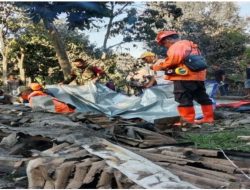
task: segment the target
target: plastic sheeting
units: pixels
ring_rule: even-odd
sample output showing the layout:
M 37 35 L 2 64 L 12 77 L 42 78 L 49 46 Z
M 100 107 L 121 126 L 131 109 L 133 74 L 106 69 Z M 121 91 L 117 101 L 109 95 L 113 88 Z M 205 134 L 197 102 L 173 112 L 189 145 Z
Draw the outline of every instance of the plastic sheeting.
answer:
M 173 84 L 162 85 L 153 87 L 145 90 L 142 96 L 127 96 L 116 92 L 111 90 L 105 86 L 100 84 L 95 85 L 91 82 L 83 86 L 57 85 L 51 85 L 47 86 L 48 90 L 55 95 L 55 97 L 64 102 L 69 103 L 75 106 L 79 112 L 86 112 L 103 113 L 111 117 L 116 116 L 120 116 L 124 118 L 141 118 L 149 122 L 153 122 L 156 119 L 173 116 L 178 116 L 177 107 L 178 104 L 175 102 L 173 92 Z M 215 85 L 211 83 L 207 85 L 207 91 L 210 96 Z M 199 106 L 195 106 L 196 113 L 200 115 L 201 111 Z

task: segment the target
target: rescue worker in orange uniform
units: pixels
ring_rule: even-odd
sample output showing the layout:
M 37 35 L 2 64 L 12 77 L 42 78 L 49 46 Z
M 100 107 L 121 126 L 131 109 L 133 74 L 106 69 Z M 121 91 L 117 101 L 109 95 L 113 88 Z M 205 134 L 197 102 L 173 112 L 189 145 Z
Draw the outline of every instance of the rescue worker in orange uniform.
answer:
M 65 103 L 47 94 L 42 91 L 42 88 L 39 87 L 39 84 L 31 83 L 33 84 L 29 86 L 32 86 L 30 87 L 22 86 L 18 88 L 18 96 L 24 101 L 29 102 L 30 107 L 34 108 L 36 107 L 40 107 L 45 109 L 46 111 L 60 113 L 70 113 L 75 111 L 75 108 L 71 105 Z M 48 105 L 51 104 L 51 106 L 48 106 L 46 107 L 42 105 L 44 103 Z M 35 87 L 33 89 L 40 89 L 33 91 L 31 87 Z M 36 98 L 39 97 L 39 99 Z
M 174 82 L 174 90 L 175 100 L 179 103 L 178 110 L 181 117 L 186 121 L 190 123 L 195 123 L 199 124 L 204 123 L 214 123 L 214 116 L 212 102 L 208 95 L 206 91 L 204 82 L 206 78 L 206 69 L 199 71 L 191 71 L 185 64 L 184 60 L 188 54 L 196 55 L 200 55 L 200 51 L 197 45 L 191 41 L 185 40 L 181 40 L 177 32 L 175 31 L 162 31 L 158 33 L 156 40 L 158 44 L 167 48 L 168 50 L 166 60 L 158 64 L 153 65 L 152 68 L 155 71 L 161 70 L 165 70 L 165 71 L 178 68 L 182 68 L 186 70 L 188 74 L 182 75 L 174 74 L 165 76 L 165 79 L 170 80 Z M 195 121 L 195 110 L 193 104 L 193 100 L 197 101 L 201 106 L 203 114 L 203 119 L 201 120 Z

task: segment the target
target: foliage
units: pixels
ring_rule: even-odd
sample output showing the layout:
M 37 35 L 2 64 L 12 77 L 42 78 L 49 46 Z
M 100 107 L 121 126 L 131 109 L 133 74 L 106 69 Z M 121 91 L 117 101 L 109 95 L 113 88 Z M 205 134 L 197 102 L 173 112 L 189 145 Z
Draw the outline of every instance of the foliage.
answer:
M 172 30 L 177 30 L 181 35 L 182 39 L 186 39 L 191 40 L 198 44 L 209 65 L 215 64 L 220 65 L 226 69 L 226 73 L 231 73 L 236 72 L 240 73 L 243 71 L 240 60 L 245 50 L 245 45 L 249 37 L 244 32 L 245 21 L 239 16 L 238 8 L 234 2 L 175 2 L 177 3 L 169 2 L 151 2 L 146 6 L 148 7 L 143 14 L 144 25 L 148 26 L 140 29 L 142 38 L 143 36 L 148 49 L 153 51 L 159 55 L 165 56 L 166 50 L 157 45 L 154 40 L 158 31 L 163 29 Z M 173 6 L 172 11 L 168 9 L 168 6 Z
M 131 55 L 125 53 L 123 54 L 117 54 L 113 59 L 114 67 L 115 65 L 114 71 L 115 72 L 110 75 L 110 78 L 114 81 L 118 91 L 125 94 L 129 95 L 138 94 L 138 89 L 130 82 L 133 82 L 129 76 L 133 76 L 138 69 L 142 66 L 142 63 L 131 56 Z
M 130 10 L 134 10 L 128 5 L 131 5 L 131 2 L 109 2 L 108 5 L 111 11 L 111 15 L 110 13 L 108 17 L 108 21 L 103 27 L 101 27 L 106 29 L 106 32 L 103 44 L 103 48 L 104 52 L 106 52 L 110 51 L 111 48 L 122 44 L 127 42 L 125 38 L 120 42 L 119 42 L 116 44 L 109 47 L 107 47 L 107 44 L 108 40 L 112 37 L 116 37 L 117 35 L 122 34 L 122 30 L 123 32 L 130 24 L 131 19 L 136 18 L 133 16 L 137 13 L 135 11 L 134 13 Z M 125 14 L 126 16 L 123 15 Z
M 56 59 L 56 55 L 54 49 L 52 45 L 48 39 L 47 31 L 45 30 L 41 24 L 39 24 L 35 26 L 31 23 L 27 24 L 26 23 L 25 32 L 17 38 L 12 41 L 10 45 L 11 49 L 10 55 L 9 59 L 13 61 L 11 62 L 17 63 L 18 60 L 17 60 L 21 50 L 24 55 L 24 67 L 26 72 L 26 76 L 31 78 L 33 81 L 36 76 L 41 75 L 47 76 L 48 74 L 48 69 L 51 67 L 59 67 L 58 63 Z
M 72 61 L 75 59 L 79 58 L 84 57 L 87 55 L 94 58 L 100 58 L 101 56 L 101 51 L 95 47 L 95 45 L 90 43 L 88 36 L 87 36 L 81 31 L 79 29 L 69 30 L 69 27 L 68 27 L 66 22 L 62 19 L 55 21 L 55 24 L 58 30 L 61 35 L 63 40 L 66 45 L 66 50 L 70 61 Z
M 242 62 L 241 65 L 243 65 L 245 67 L 249 62 L 250 64 L 250 47 L 247 47 L 244 53 L 242 58 Z
M 249 146 L 246 146 L 246 142 L 237 139 L 237 136 L 248 135 L 250 135 L 250 131 L 246 129 L 235 129 L 235 130 L 220 132 L 215 133 L 211 134 L 203 134 L 203 135 L 192 133 L 186 133 L 185 135 L 185 139 L 189 141 L 194 142 L 197 147 L 199 148 L 212 149 L 216 149 L 221 148 L 224 150 L 235 150 L 240 151 L 238 150 L 250 152 L 250 150 Z
M 157 31 L 162 30 L 168 26 L 168 18 L 175 20 L 182 15 L 181 9 L 176 6 L 175 3 L 171 2 L 161 1 L 163 2 L 154 2 L 146 3 L 144 9 L 140 12 L 135 8 L 130 9 L 127 17 L 125 20 L 128 24 L 124 29 L 123 27 L 116 29 L 118 33 L 118 31 L 124 36 L 123 41 L 132 43 L 137 42 L 145 42 L 148 48 L 152 50 L 157 53 L 160 52 L 160 54 L 165 55 L 165 49 L 157 45 L 155 41 Z
M 158 45 L 155 40 L 157 35 L 158 31 L 166 29 L 171 29 L 172 22 L 176 22 L 183 14 L 182 9 L 177 6 L 174 2 L 158 1 L 160 2 L 150 2 L 146 4 L 146 8 L 140 16 L 139 16 L 137 24 L 136 22 L 137 31 L 134 37 L 135 39 L 139 39 L 145 42 L 148 48 L 159 55 L 161 55 L 165 56 L 166 52 L 165 48 L 158 46 Z
M 240 64 L 240 60 L 245 50 L 245 46 L 247 38 L 247 36 L 244 32 L 244 27 L 245 23 L 239 16 L 238 8 L 234 2 L 192 2 L 188 3 L 178 2 L 177 5 L 183 10 L 183 15 L 174 26 L 178 30 L 182 33 L 182 37 L 188 39 L 192 40 L 198 44 L 202 52 L 205 56 L 209 65 L 215 64 L 220 65 L 226 70 L 226 73 L 242 72 Z
M 93 18 L 104 18 L 102 17 L 107 16 L 110 14 L 110 10 L 106 7 L 106 3 L 104 2 L 16 2 L 16 5 L 21 7 L 25 9 L 30 18 L 32 19 L 34 23 L 38 23 L 42 20 L 47 22 L 44 23 L 47 29 L 51 26 L 47 25 L 48 24 L 54 22 L 55 19 L 58 19 L 58 15 L 62 13 L 66 13 L 67 14 L 67 18 L 68 24 L 70 28 L 75 28 L 77 27 L 81 29 L 89 28 L 92 26 L 93 22 Z
M 8 60 L 10 48 L 9 46 L 13 40 L 17 38 L 23 31 L 23 27 L 25 24 L 26 18 L 18 8 L 13 5 L 13 3 L 9 2 L 1 2 L 0 5 L 0 53 L 2 68 L 1 67 L 3 81 L 6 81 L 9 60 Z
M 165 57 L 166 49 L 158 46 L 155 41 L 157 32 L 164 29 L 175 29 L 181 32 L 182 38 L 193 40 L 194 42 L 198 43 L 209 64 L 216 64 L 224 66 L 228 73 L 238 72 L 241 73 L 245 68 L 245 64 L 248 59 L 248 50 L 244 47 L 249 37 L 243 32 L 244 24 L 243 20 L 239 17 L 237 6 L 231 2 L 162 2 L 149 2 L 145 3 L 129 2 L 33 2 L 18 2 L 13 4 L 24 8 L 29 16 L 36 24 L 34 26 L 12 3 L 8 3 L 8 6 L 14 7 L 12 15 L 8 21 L 8 32 L 5 37 L 5 44 L 10 47 L 9 62 L 16 63 L 22 51 L 25 55 L 24 63 L 27 75 L 33 78 L 36 76 L 42 76 L 46 77 L 50 76 L 51 69 L 56 71 L 58 80 L 61 78 L 59 64 L 56 58 L 57 52 L 50 35 L 47 29 L 53 24 L 61 36 L 61 40 L 65 45 L 65 51 L 70 61 L 76 58 L 81 58 L 86 59 L 89 63 L 103 68 L 109 76 L 106 81 L 112 79 L 122 91 L 128 91 L 124 89 L 129 82 L 127 76 L 131 74 L 140 67 L 140 63 L 128 54 L 119 54 L 115 52 L 110 52 L 107 54 L 102 54 L 104 49 L 99 49 L 89 42 L 88 37 L 83 33 L 82 29 L 91 29 L 95 28 L 99 31 L 103 26 L 106 31 L 106 41 L 113 37 L 122 36 L 122 41 L 118 41 L 115 45 L 107 48 L 104 41 L 103 48 L 110 49 L 115 46 L 120 45 L 124 43 L 145 42 L 146 48 L 155 52 L 160 55 Z M 58 20 L 60 14 L 63 18 Z M 20 14 L 20 17 L 13 16 Z M 100 19 L 106 17 L 106 20 Z
M 26 13 L 36 24 L 42 21 L 45 27 L 48 31 L 48 33 L 55 49 L 57 58 L 60 65 L 62 69 L 65 79 L 69 78 L 71 67 L 66 51 L 65 46 L 62 41 L 60 34 L 55 27 L 54 22 L 58 17 L 62 13 L 66 14 L 67 23 L 70 29 L 78 28 L 83 29 L 87 28 L 88 30 L 93 24 L 95 18 L 102 18 L 109 15 L 110 11 L 106 6 L 106 2 L 16 2 L 15 4 L 23 8 L 26 12 Z
M 108 5 L 112 12 L 108 18 L 107 22 L 102 28 L 104 27 L 106 31 L 103 46 L 104 51 L 106 52 L 115 47 L 117 48 L 126 43 L 133 43 L 133 46 L 136 47 L 136 42 L 140 42 L 144 41 L 150 43 L 151 47 L 162 50 L 164 48 L 160 48 L 155 44 L 156 30 L 164 28 L 167 24 L 166 17 L 172 17 L 175 19 L 179 17 L 182 13 L 180 8 L 176 7 L 175 3 L 169 2 L 153 2 L 150 4 L 156 4 L 160 6 L 162 11 L 159 11 L 159 7 L 151 7 L 149 3 L 135 2 L 131 3 L 125 2 L 109 2 Z M 123 38 L 114 44 L 108 47 L 107 46 L 107 42 L 109 38 L 120 36 Z

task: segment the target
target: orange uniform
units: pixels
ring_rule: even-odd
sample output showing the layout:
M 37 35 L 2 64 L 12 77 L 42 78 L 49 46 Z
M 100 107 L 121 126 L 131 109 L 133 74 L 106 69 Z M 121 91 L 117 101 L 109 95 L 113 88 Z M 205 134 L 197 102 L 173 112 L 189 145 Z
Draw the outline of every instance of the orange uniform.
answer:
M 57 113 L 67 113 L 74 112 L 74 109 L 70 108 L 66 103 L 62 102 L 57 99 L 53 97 L 51 97 L 51 99 L 54 105 L 54 107 L 53 111 Z M 32 98 L 35 97 L 39 97 L 37 96 L 41 97 L 40 96 L 48 97 L 50 96 L 45 93 L 41 91 L 35 91 L 31 93 L 28 97 L 29 102 L 31 107 L 32 107 L 33 103 L 33 102 Z
M 182 119 L 190 123 L 195 123 L 193 122 L 202 123 L 212 123 L 214 122 L 212 101 L 211 100 L 206 92 L 205 84 L 204 82 L 206 78 L 206 69 L 199 71 L 193 71 L 184 64 L 188 63 L 190 68 L 195 68 L 189 63 L 194 63 L 194 60 L 191 59 L 191 56 L 200 55 L 200 50 L 199 52 L 198 46 L 191 41 L 185 40 L 180 40 L 177 31 L 160 31 L 157 35 L 156 40 L 159 45 L 168 48 L 167 57 L 163 63 L 153 65 L 152 69 L 156 71 L 161 70 L 169 71 L 174 70 L 177 68 L 182 68 L 186 71 L 185 75 L 181 75 L 177 73 L 165 76 L 165 79 L 174 81 L 174 90 L 175 100 L 180 104 L 177 108 L 180 116 L 182 117 Z M 204 118 L 199 121 L 195 121 L 195 110 L 193 104 L 193 100 L 197 101 L 201 106 Z M 187 62 L 185 60 L 189 55 Z
M 161 64 L 156 64 L 152 67 L 154 71 L 165 70 L 178 67 L 182 67 L 186 69 L 189 73 L 186 75 L 166 75 L 165 78 L 166 80 L 177 81 L 175 80 L 196 81 L 205 81 L 206 77 L 206 70 L 203 70 L 198 72 L 194 72 L 189 69 L 184 63 L 184 58 L 190 54 L 190 51 L 192 55 L 196 55 L 199 54 L 199 50 L 197 45 L 190 41 L 186 40 L 180 40 L 172 45 L 168 50 L 167 55 L 167 57 L 164 62 L 160 63 Z

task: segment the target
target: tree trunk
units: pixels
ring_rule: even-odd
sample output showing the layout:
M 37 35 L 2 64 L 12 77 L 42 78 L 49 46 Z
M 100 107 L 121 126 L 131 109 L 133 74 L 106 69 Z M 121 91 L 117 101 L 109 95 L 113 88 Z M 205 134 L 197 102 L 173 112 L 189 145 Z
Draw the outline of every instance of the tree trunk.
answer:
M 0 35 L 0 52 L 2 56 L 2 78 L 3 84 L 6 84 L 7 78 L 7 55 L 5 54 L 9 52 L 5 50 L 7 50 L 5 46 L 4 39 L 3 29 L 1 26 Z
M 108 51 L 107 50 L 107 42 L 109 38 L 112 25 L 112 24 L 114 17 L 110 17 L 109 23 L 107 29 L 107 31 L 105 35 L 103 46 L 104 52 Z
M 20 73 L 20 78 L 24 83 L 25 85 L 26 83 L 25 71 L 24 66 L 24 59 L 25 55 L 22 49 L 21 48 L 21 52 L 19 53 L 21 53 L 20 57 L 17 57 L 18 62 L 18 66 Z
M 113 12 L 114 14 L 114 4 L 112 1 L 111 4 L 112 15 L 109 20 L 109 22 L 107 28 L 107 29 L 104 40 L 103 47 L 104 52 L 107 52 L 107 42 L 109 38 L 112 25 L 114 17 Z
M 7 63 L 7 59 L 6 55 L 2 55 L 3 59 L 2 57 L 2 68 L 3 66 L 2 73 L 2 80 L 4 85 L 8 84 L 7 83 L 7 68 L 8 64 Z
M 46 20 L 43 20 L 45 26 L 48 30 L 49 35 L 55 48 L 57 58 L 64 75 L 64 77 L 66 80 L 69 76 L 71 72 L 71 67 L 66 51 L 64 44 L 54 24 L 53 23 Z

